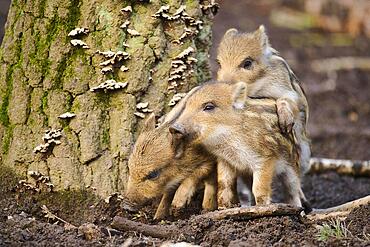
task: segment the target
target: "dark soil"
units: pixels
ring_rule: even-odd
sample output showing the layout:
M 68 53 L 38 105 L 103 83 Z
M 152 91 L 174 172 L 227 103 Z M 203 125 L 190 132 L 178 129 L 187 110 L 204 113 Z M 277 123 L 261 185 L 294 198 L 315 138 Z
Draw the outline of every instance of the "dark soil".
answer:
M 309 65 L 312 60 L 330 57 L 351 56 L 370 56 L 370 41 L 362 36 L 351 40 L 351 45 L 339 46 L 329 43 L 333 34 L 316 30 L 294 31 L 273 26 L 269 21 L 270 11 L 278 7 L 281 1 L 247 1 L 227 0 L 221 2 L 221 9 L 215 20 L 214 31 L 214 46 L 211 58 L 215 58 L 215 48 L 223 34 L 229 28 L 234 27 L 247 31 L 255 30 L 259 24 L 264 24 L 267 28 L 271 43 L 287 59 L 302 82 L 308 97 L 310 108 L 309 130 L 312 140 L 313 156 L 320 157 L 370 160 L 370 72 L 355 70 L 338 72 L 334 90 L 327 90 L 323 87 L 328 75 L 314 73 Z M 2 173 L 0 177 L 0 246 L 120 246 L 131 236 L 133 246 L 157 246 L 169 239 L 157 239 L 130 231 L 122 232 L 111 229 L 110 224 L 116 214 L 133 220 L 152 224 L 154 209 L 148 208 L 138 212 L 123 208 L 121 202 L 114 200 L 110 204 L 92 197 L 90 192 L 39 193 L 14 191 L 17 180 L 11 179 L 12 173 Z M 244 221 L 229 220 L 215 221 L 197 221 L 189 215 L 200 213 L 199 205 L 195 204 L 191 208 L 177 213 L 178 218 L 174 218 L 172 222 L 161 222 L 179 227 L 183 231 L 182 235 L 170 241 L 186 241 L 205 246 L 370 246 L 370 205 L 353 210 L 343 224 L 348 231 L 345 237 L 340 238 L 330 237 L 324 241 L 319 240 L 319 226 L 326 222 L 312 222 L 302 217 L 278 217 Z M 370 194 L 370 178 L 358 178 L 338 175 L 333 172 L 319 175 L 308 175 L 304 181 L 304 192 L 315 208 L 323 208 L 337 205 Z M 47 218 L 41 210 L 41 205 L 46 205 L 51 212 L 77 228 L 70 227 L 59 220 Z M 320 45 L 315 45 L 310 34 L 314 34 L 327 41 Z M 301 38 L 302 44 L 291 43 L 293 39 Z M 86 222 L 94 225 L 81 227 Z M 212 62 L 212 70 L 216 71 L 216 66 Z

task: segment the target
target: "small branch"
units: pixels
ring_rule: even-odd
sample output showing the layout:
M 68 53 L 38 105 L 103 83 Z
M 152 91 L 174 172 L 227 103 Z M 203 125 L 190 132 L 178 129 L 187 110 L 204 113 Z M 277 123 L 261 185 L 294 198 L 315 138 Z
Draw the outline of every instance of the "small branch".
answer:
M 346 217 L 351 211 L 352 210 L 361 206 L 364 205 L 370 204 L 370 195 L 350 202 L 348 202 L 338 206 L 332 207 L 325 209 L 314 209 L 311 214 L 307 215 L 308 218 L 314 220 L 318 220 L 335 217 Z
M 324 220 L 332 218 L 339 218 L 340 220 L 344 220 L 348 215 L 351 212 L 349 211 L 342 211 L 338 212 L 322 213 L 315 213 L 309 214 L 308 213 L 307 218 L 314 221 L 320 220 Z
M 65 225 L 65 227 L 74 228 L 76 228 L 77 227 L 72 224 L 64 220 L 51 212 L 46 206 L 47 205 L 42 205 L 41 210 L 42 208 L 42 213 L 46 214 L 44 216 L 44 217 L 49 219 L 56 220 L 63 222 Z
M 343 211 L 350 211 L 363 205 L 366 205 L 370 203 L 370 195 L 356 200 L 355 200 L 342 204 L 338 206 L 332 207 L 325 209 L 315 209 L 314 208 L 313 213 L 329 213 Z
M 370 161 L 363 161 L 343 160 L 337 159 L 315 158 L 311 158 L 310 161 L 310 168 L 309 173 L 319 173 L 327 171 L 334 171 L 340 174 L 360 176 L 369 176 L 370 178 Z
M 142 223 L 129 220 L 125 218 L 119 216 L 115 216 L 111 225 L 114 228 L 121 231 L 132 231 L 141 233 L 147 236 L 151 236 L 157 238 L 169 238 L 173 237 L 178 236 L 182 234 L 178 228 L 173 226 L 154 225 L 150 225 Z
M 301 208 L 286 204 L 282 204 L 273 204 L 261 206 L 252 206 L 226 209 L 217 211 L 210 212 L 200 215 L 194 217 L 198 220 L 205 219 L 219 220 L 226 219 L 234 219 L 238 218 L 247 219 L 252 219 L 264 217 L 283 216 L 294 215 L 298 215 L 304 210 Z

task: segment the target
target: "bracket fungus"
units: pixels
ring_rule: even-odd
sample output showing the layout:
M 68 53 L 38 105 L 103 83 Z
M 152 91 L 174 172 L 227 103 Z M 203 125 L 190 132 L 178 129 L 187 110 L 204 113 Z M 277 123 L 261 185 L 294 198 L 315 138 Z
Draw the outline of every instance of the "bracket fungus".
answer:
M 116 67 L 120 67 L 121 71 L 127 71 L 128 69 L 126 66 L 122 65 L 122 61 L 130 59 L 130 54 L 124 51 L 119 51 L 115 52 L 111 51 L 107 51 L 103 52 L 98 50 L 97 54 L 103 55 L 102 56 L 107 59 L 99 64 L 99 65 L 103 67 L 101 70 L 102 75 L 103 74 L 112 73 L 113 71 L 113 66 Z
M 162 18 L 166 19 L 171 20 L 172 17 L 168 14 L 170 7 L 169 5 L 163 5 L 165 6 L 161 6 L 159 10 L 153 15 L 151 16 L 154 18 Z
M 57 117 L 63 119 L 68 119 L 72 118 L 76 116 L 76 114 L 68 112 L 67 112 L 63 114 L 62 114 L 59 116 Z
M 149 103 L 150 102 L 141 102 L 137 104 L 136 107 L 136 108 L 140 110 L 140 109 L 144 109 L 148 107 Z
M 152 76 L 154 72 L 153 68 L 152 70 L 151 68 L 149 71 L 149 76 L 148 81 L 151 82 L 153 81 L 153 77 Z
M 37 152 L 44 153 L 45 153 L 51 148 L 55 145 L 57 145 L 61 144 L 60 139 L 62 135 L 61 133 L 61 129 L 56 129 L 58 130 L 52 129 L 51 130 L 47 130 L 42 138 L 44 143 L 39 145 L 38 146 L 34 148 L 34 153 L 39 153 Z
M 104 56 L 107 60 L 101 63 L 100 62 L 100 66 L 104 66 L 113 65 L 121 61 L 130 59 L 130 54 L 124 51 L 120 51 L 114 52 L 110 51 L 102 52 L 98 50 L 97 53 Z
M 121 12 L 125 13 L 126 12 L 132 12 L 132 6 L 126 6 L 126 7 L 121 9 Z
M 181 59 L 185 58 L 195 51 L 193 47 L 189 47 L 187 48 L 183 51 L 177 56 L 176 57 L 177 59 Z
M 126 87 L 128 83 L 127 82 L 121 83 L 123 82 L 117 82 L 113 79 L 109 79 L 111 80 L 107 80 L 104 82 L 95 87 L 93 87 L 89 90 L 93 92 L 98 91 L 102 91 L 122 89 Z
M 49 176 L 45 176 L 39 172 L 37 171 L 28 171 L 28 176 L 33 179 L 30 181 L 24 180 L 20 180 L 15 188 L 16 191 L 28 190 L 36 192 L 40 192 L 46 188 L 48 192 L 49 192 L 53 191 L 54 185 L 51 181 L 50 177 Z
M 137 31 L 136 30 L 127 28 L 127 31 L 130 35 L 135 36 L 140 36 L 140 33 Z
M 106 58 L 112 58 L 115 54 L 115 52 L 111 51 L 107 51 L 103 52 L 99 50 L 98 49 L 96 53 L 105 57 Z
M 86 43 L 81 40 L 77 39 L 73 39 L 70 41 L 73 46 L 77 47 L 81 47 L 85 49 L 89 49 L 89 47 Z
M 169 12 L 170 6 L 168 5 L 163 5 L 165 6 L 161 6 L 159 10 L 153 15 L 151 16 L 154 18 L 159 18 L 164 19 L 169 21 L 180 20 L 178 19 L 186 20 L 190 18 L 192 18 L 186 12 L 186 7 L 185 5 L 181 5 L 175 12 L 173 15 L 170 15 Z
M 17 191 L 26 190 L 38 192 L 40 192 L 40 189 L 35 187 L 32 183 L 28 182 L 26 182 L 28 181 L 23 179 L 18 181 L 18 185 L 16 185 L 14 189 Z
M 184 33 L 177 39 L 173 41 L 175 43 L 182 44 L 185 39 L 194 35 L 197 35 L 202 28 L 203 28 L 203 21 L 199 20 L 196 19 L 190 16 L 186 11 L 186 5 L 182 5 L 177 9 L 173 15 L 169 14 L 170 6 L 168 5 L 163 5 L 165 6 L 161 6 L 159 10 L 153 15 L 152 16 L 153 18 L 157 18 L 169 21 L 176 21 L 180 20 L 184 22 L 185 24 Z
M 199 32 L 196 30 L 194 30 L 190 28 L 186 27 L 184 27 L 184 31 L 182 35 L 176 40 L 172 41 L 174 42 L 172 43 L 183 44 L 183 41 L 187 38 L 197 34 Z
M 112 73 L 113 72 L 113 68 L 108 66 L 103 68 L 102 67 L 101 72 L 103 74 Z
M 89 29 L 87 28 L 76 28 L 71 31 L 70 32 L 68 35 L 68 36 L 73 37 L 80 35 L 87 35 L 89 31 Z
M 196 62 L 198 62 L 196 58 L 190 56 L 191 54 L 195 52 L 194 48 L 190 46 L 177 55 L 171 63 L 170 78 L 169 76 L 168 82 L 170 82 L 170 87 L 169 85 L 168 90 L 175 90 L 175 92 L 178 85 L 178 81 L 181 80 L 185 80 L 186 74 L 191 74 L 192 72 L 191 65 Z
M 123 72 L 125 72 L 129 70 L 129 68 L 123 65 L 120 67 L 120 70 Z
M 46 176 L 37 171 L 28 171 L 28 175 L 35 180 L 36 184 L 36 188 L 39 188 L 39 185 L 40 183 L 45 185 L 51 190 L 52 190 L 54 186 L 51 182 L 51 180 L 49 176 Z
M 145 114 L 140 112 L 135 112 L 134 115 L 141 118 L 145 118 Z
M 150 102 L 141 102 L 136 105 L 136 109 L 139 110 L 133 114 L 141 118 L 145 118 L 145 113 L 149 113 L 154 111 L 150 109 L 148 109 L 149 103 Z
M 176 93 L 178 94 L 174 94 L 172 98 L 168 104 L 168 106 L 175 106 L 177 103 L 178 102 L 184 97 L 185 97 L 187 93 Z
M 127 20 L 119 27 L 123 29 L 127 28 L 130 23 L 131 22 Z

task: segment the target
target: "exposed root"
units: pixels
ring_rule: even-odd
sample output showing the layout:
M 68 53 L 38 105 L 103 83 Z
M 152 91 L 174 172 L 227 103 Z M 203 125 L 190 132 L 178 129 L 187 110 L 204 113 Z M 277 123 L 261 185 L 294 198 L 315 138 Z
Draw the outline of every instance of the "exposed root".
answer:
M 299 215 L 303 210 L 303 208 L 297 207 L 290 205 L 286 204 L 282 204 L 278 203 L 280 204 L 275 204 L 259 206 L 253 206 L 233 208 L 217 211 L 215 211 L 200 215 L 195 217 L 197 220 L 204 219 L 220 220 L 225 219 L 252 219 L 264 217 L 282 216 L 293 215 Z
M 364 205 L 370 204 L 370 195 L 353 201 L 342 204 L 341 205 L 325 209 L 314 209 L 311 214 L 307 215 L 308 218 L 312 220 L 320 220 L 324 219 L 337 217 L 341 218 L 345 218 L 352 210 L 361 206 Z

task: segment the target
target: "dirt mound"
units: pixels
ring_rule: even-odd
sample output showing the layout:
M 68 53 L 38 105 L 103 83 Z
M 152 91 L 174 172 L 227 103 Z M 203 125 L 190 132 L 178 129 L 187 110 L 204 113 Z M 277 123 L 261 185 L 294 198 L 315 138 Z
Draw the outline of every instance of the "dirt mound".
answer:
M 366 237 L 369 242 L 370 240 L 370 205 L 366 205 L 368 206 L 363 206 L 359 208 L 352 211 L 346 219 L 346 222 L 348 226 L 348 230 L 350 231 L 352 235 L 357 237 L 366 239 Z

